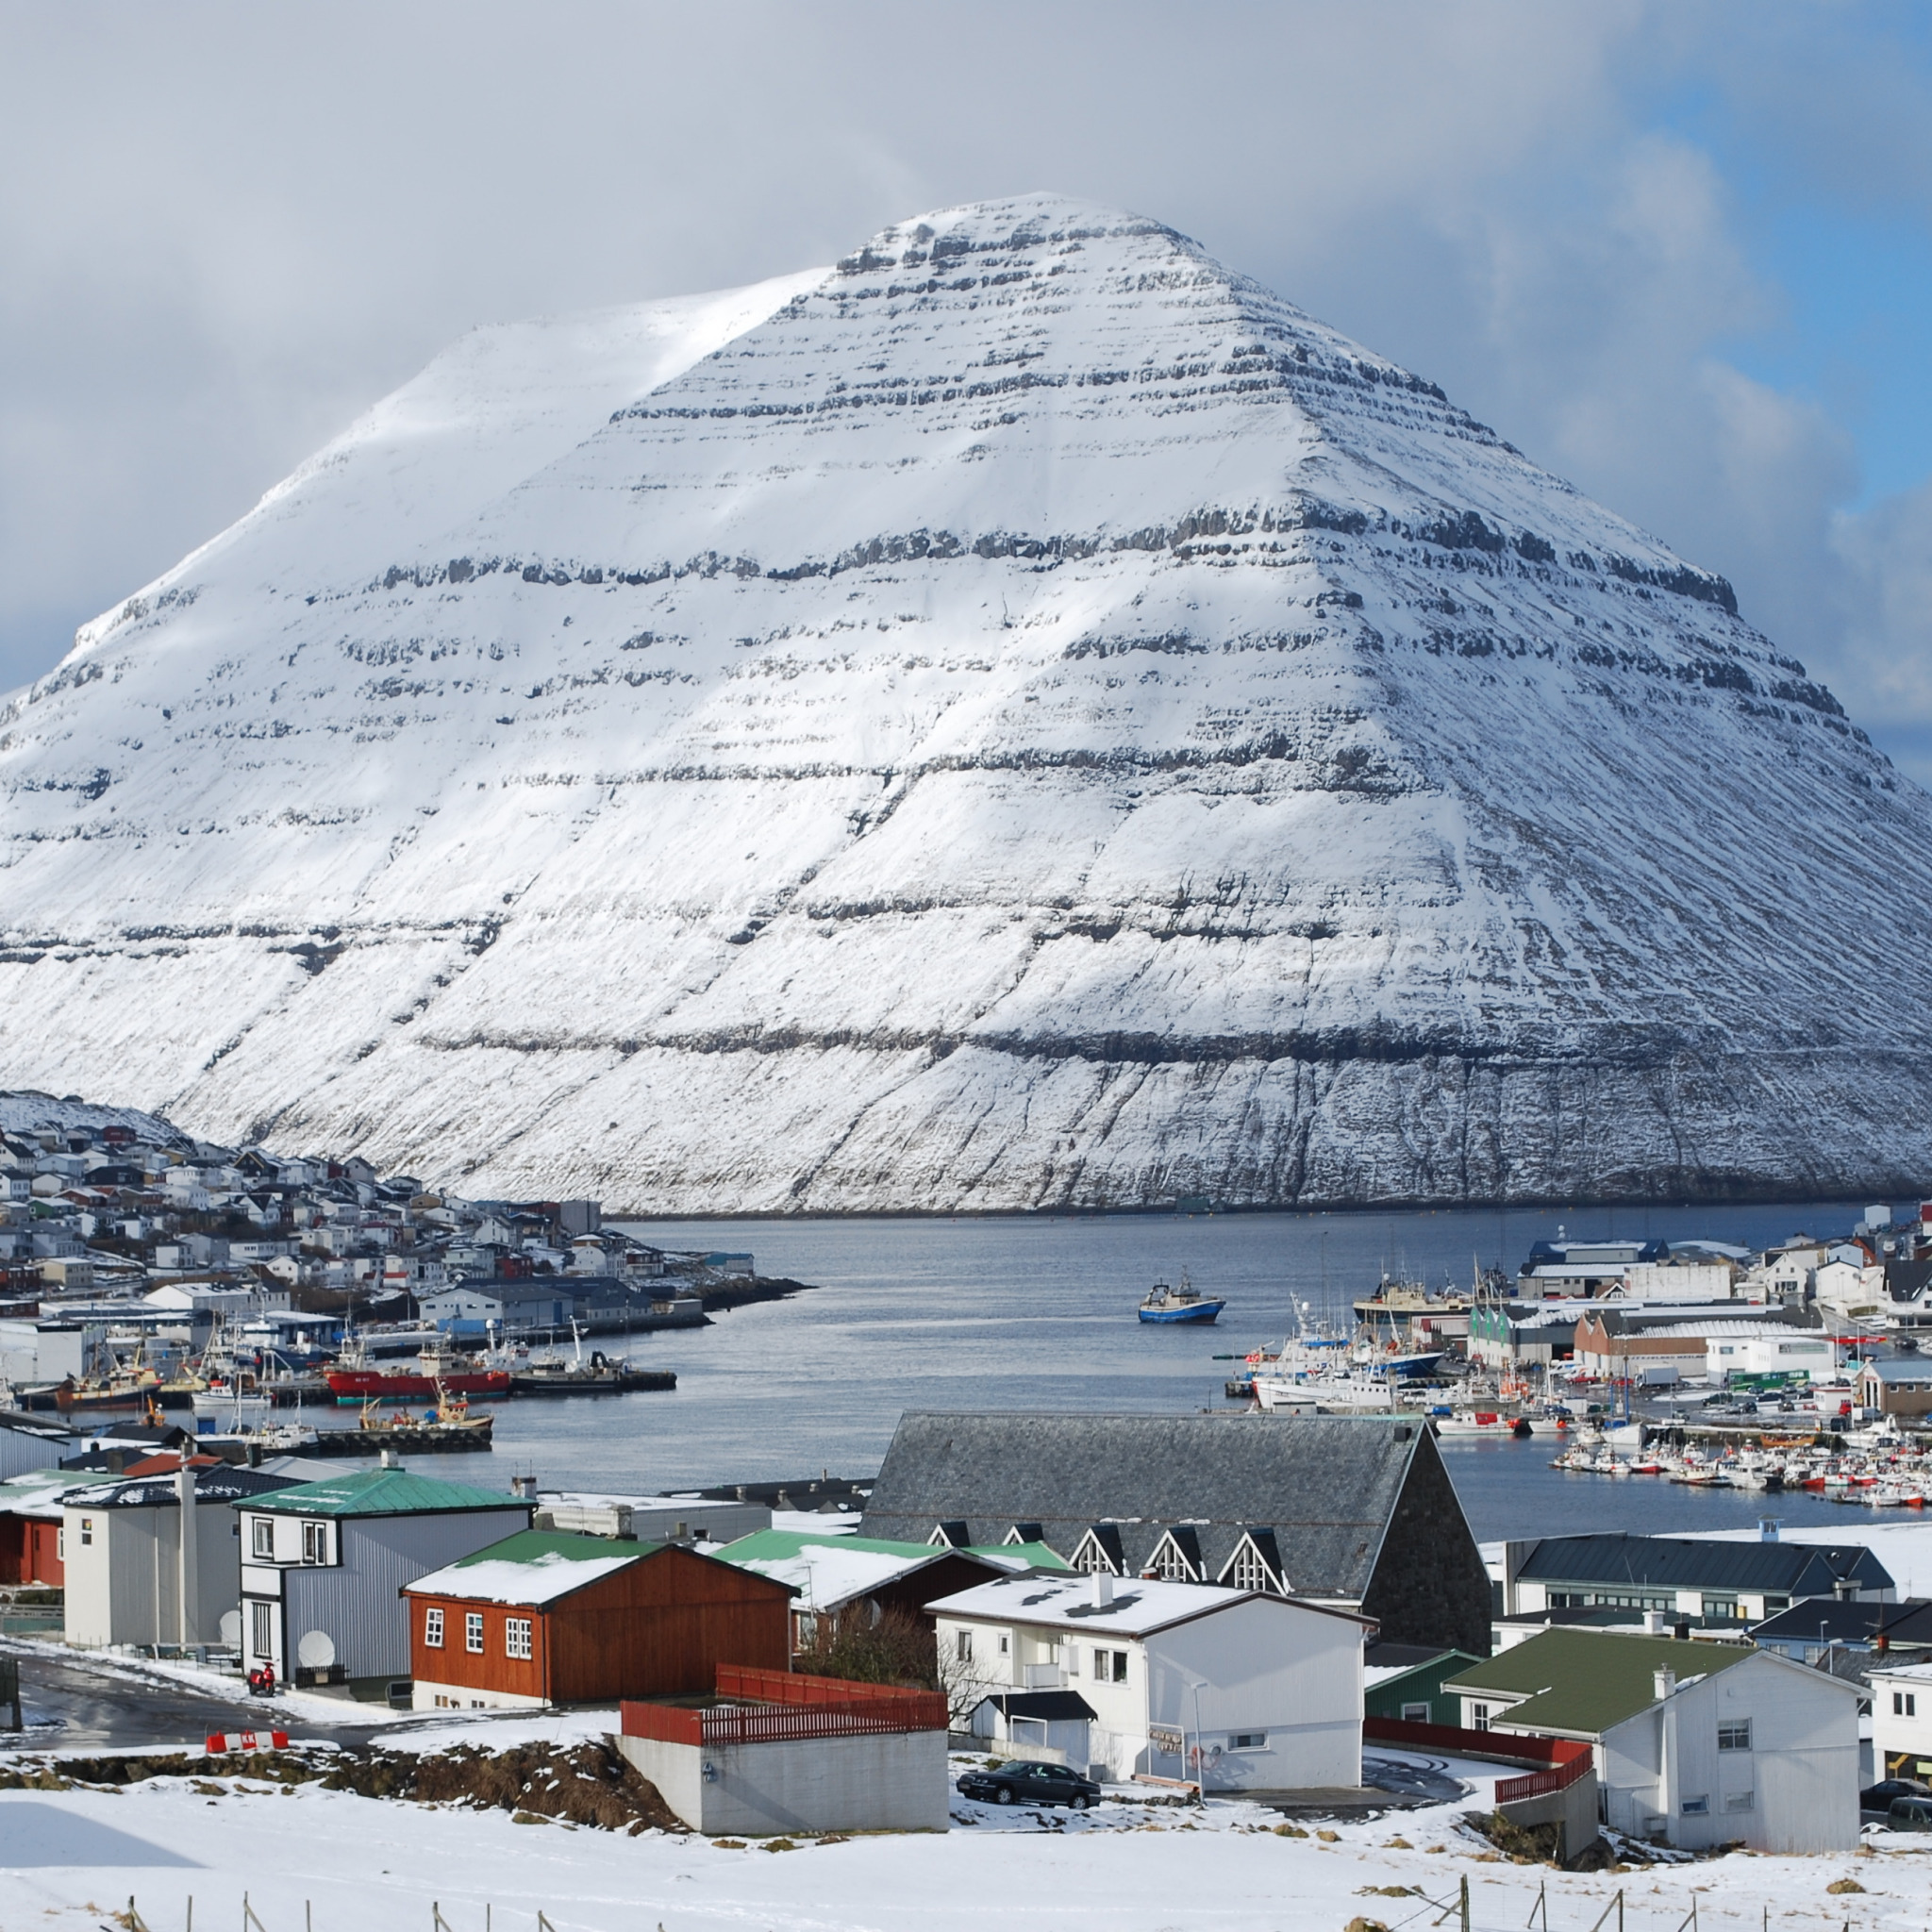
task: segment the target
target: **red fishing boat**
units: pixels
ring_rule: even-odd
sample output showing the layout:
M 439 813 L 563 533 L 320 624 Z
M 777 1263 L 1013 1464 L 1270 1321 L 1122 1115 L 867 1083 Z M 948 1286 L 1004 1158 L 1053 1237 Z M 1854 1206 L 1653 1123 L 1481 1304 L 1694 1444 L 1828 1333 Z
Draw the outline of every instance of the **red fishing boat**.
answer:
M 452 1352 L 425 1349 L 418 1356 L 415 1366 L 376 1366 L 346 1356 L 323 1373 L 330 1391 L 338 1402 L 412 1402 L 437 1399 L 440 1390 L 451 1395 L 508 1397 L 511 1391 L 511 1375 L 507 1369 L 487 1367 Z

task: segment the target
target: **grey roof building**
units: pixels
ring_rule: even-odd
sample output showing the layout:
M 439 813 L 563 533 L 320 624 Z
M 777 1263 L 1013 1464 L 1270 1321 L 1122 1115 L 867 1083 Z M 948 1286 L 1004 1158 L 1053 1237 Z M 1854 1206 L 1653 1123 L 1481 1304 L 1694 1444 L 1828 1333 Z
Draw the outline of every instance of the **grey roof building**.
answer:
M 1509 1542 L 1505 1548 L 1503 1609 L 1508 1616 L 1526 1611 L 1610 1607 L 1699 1615 L 1707 1620 L 1757 1623 L 1804 1599 L 1860 1598 L 1890 1602 L 1897 1594 L 1893 1578 L 1867 1547 L 1852 1543 L 1827 1545 L 1770 1541 L 1738 1541 L 1646 1536 L 1620 1532 Z
M 865 1511 L 860 1534 L 890 1540 L 978 1545 L 1043 1541 L 1075 1568 L 1260 1589 L 1362 1610 L 1389 1639 L 1488 1653 L 1491 1592 L 1486 1572 L 1431 1433 L 1409 1418 L 908 1413 L 902 1418 Z

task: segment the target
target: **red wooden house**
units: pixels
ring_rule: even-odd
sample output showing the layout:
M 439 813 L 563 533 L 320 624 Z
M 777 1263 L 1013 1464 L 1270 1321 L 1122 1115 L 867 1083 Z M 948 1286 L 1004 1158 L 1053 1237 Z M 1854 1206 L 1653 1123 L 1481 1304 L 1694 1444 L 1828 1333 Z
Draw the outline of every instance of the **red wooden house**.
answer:
M 790 1588 L 675 1544 L 654 1544 L 554 1532 L 525 1531 L 496 1543 L 407 1586 L 415 1708 L 517 1708 L 710 1692 L 720 1663 L 786 1671 L 790 1664 Z

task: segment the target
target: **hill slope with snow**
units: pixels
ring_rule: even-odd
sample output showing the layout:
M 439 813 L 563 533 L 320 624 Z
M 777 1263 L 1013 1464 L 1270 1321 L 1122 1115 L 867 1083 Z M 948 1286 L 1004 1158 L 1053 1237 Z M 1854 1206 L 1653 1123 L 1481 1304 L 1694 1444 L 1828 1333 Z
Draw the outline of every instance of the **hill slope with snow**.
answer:
M 1729 587 L 1538 468 L 1421 380 L 1325 328 L 1156 223 L 1044 196 L 950 209 L 886 231 L 832 270 L 738 292 L 470 337 L 158 583 L 83 630 L 63 665 L 0 711 L 0 1079 L 161 1109 L 210 1137 L 348 1147 L 475 1193 L 584 1192 L 646 1211 L 947 1209 L 1089 1204 L 1674 1196 L 1911 1185 L 1925 1168 L 1932 813 L 1793 660 L 1740 618 Z

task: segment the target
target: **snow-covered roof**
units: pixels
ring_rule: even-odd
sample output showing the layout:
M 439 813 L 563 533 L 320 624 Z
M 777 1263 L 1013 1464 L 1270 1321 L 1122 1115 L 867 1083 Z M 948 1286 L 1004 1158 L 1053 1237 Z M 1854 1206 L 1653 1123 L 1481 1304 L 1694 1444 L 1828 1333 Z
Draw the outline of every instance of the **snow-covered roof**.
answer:
M 1096 1603 L 1094 1577 L 1083 1574 L 1029 1572 L 991 1582 L 926 1604 L 927 1611 L 952 1618 L 1044 1625 L 1129 1637 L 1141 1636 L 1256 1599 L 1323 1615 L 1317 1607 L 1253 1591 L 1154 1578 L 1113 1581 L 1111 1604 Z
M 961 1553 L 943 1546 L 911 1544 L 836 1535 L 823 1538 L 774 1529 L 755 1533 L 717 1551 L 720 1559 L 787 1584 L 798 1591 L 801 1608 L 832 1608 Z M 989 1568 L 999 1566 L 980 1557 Z
M 659 1550 L 663 1545 L 616 1541 L 607 1538 L 525 1530 L 407 1585 L 408 1593 L 517 1606 L 548 1604 L 625 1569 Z

